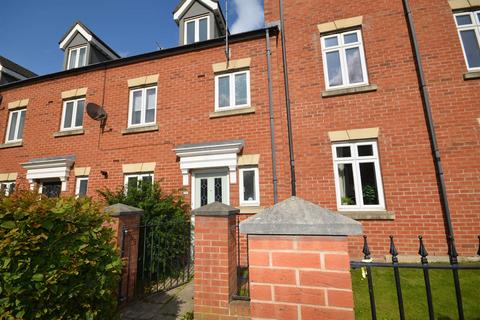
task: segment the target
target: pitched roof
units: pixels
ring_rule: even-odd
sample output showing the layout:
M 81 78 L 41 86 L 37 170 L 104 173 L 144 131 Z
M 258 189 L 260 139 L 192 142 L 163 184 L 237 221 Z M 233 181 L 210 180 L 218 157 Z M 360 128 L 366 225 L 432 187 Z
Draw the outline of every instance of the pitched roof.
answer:
M 59 45 L 62 50 L 65 50 L 67 45 L 74 36 L 78 32 L 83 36 L 90 42 L 97 47 L 111 58 L 114 59 L 120 58 L 122 57 L 118 54 L 110 47 L 100 38 L 85 25 L 81 21 L 77 20 L 62 37 L 59 42 Z
M 14 72 L 26 78 L 36 77 L 38 75 L 33 72 L 21 66 L 6 58 L 2 56 L 0 56 L 0 66 L 1 66 Z

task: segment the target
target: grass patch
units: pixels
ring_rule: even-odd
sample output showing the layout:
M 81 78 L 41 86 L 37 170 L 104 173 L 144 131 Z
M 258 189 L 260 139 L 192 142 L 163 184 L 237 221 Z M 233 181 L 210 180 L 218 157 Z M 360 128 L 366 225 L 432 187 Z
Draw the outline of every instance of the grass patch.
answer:
M 423 269 L 400 269 L 401 284 L 403 296 L 406 319 L 428 319 L 428 308 L 423 273 Z M 432 290 L 433 304 L 436 319 L 446 320 L 451 319 L 458 319 L 458 314 L 452 272 L 448 270 L 429 270 Z M 399 319 L 399 314 L 393 268 L 372 268 L 374 290 L 378 319 Z M 480 320 L 480 270 L 459 270 L 465 319 Z M 361 269 L 354 269 L 352 275 L 356 319 L 371 319 L 371 313 L 367 279 L 362 278 Z

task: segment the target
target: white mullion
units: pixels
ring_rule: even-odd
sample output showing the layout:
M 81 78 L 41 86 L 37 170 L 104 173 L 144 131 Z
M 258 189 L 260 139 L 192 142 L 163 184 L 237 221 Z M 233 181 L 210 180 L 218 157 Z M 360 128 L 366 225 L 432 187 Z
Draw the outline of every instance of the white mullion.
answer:
M 77 112 L 78 100 L 73 100 L 72 117 L 70 125 L 70 129 L 76 129 L 75 124 Z
M 146 122 L 146 89 L 144 88 L 141 89 L 142 94 L 141 111 L 141 115 L 140 124 L 144 125 Z
M 229 75 L 230 83 L 230 108 L 234 108 L 236 106 L 235 95 L 235 89 L 236 91 L 235 84 L 235 77 L 236 73 L 232 73 Z
M 340 55 L 340 63 L 343 80 L 342 85 L 337 87 L 341 87 L 350 85 L 350 82 L 348 76 L 348 71 L 346 55 L 346 51 L 344 41 L 344 33 L 340 33 L 338 36 L 339 49 Z
M 15 111 L 16 114 L 17 112 L 17 117 L 15 126 L 14 139 L 15 141 L 19 140 L 18 137 L 19 126 L 20 120 L 20 113 L 19 111 Z
M 79 64 L 80 56 L 80 48 L 76 48 L 75 50 L 77 54 L 76 55 L 75 68 L 78 68 Z
M 199 42 L 199 23 L 200 19 L 196 19 L 195 21 L 194 19 L 195 31 L 195 42 Z

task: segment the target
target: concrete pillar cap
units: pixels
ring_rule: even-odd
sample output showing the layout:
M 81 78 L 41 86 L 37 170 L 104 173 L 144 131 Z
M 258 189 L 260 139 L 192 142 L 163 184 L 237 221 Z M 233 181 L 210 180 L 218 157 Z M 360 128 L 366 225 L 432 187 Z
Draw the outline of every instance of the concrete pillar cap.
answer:
M 145 212 L 142 209 L 126 205 L 121 203 L 117 203 L 117 204 L 112 205 L 105 208 L 105 212 L 109 214 L 112 217 L 119 217 L 133 215 L 141 215 Z
M 292 197 L 262 211 L 255 215 L 240 223 L 240 232 L 244 234 L 263 235 L 312 235 L 339 236 L 358 235 L 362 234 L 362 225 L 358 222 L 352 219 L 326 209 L 297 197 Z
M 192 211 L 192 214 L 196 216 L 229 216 L 234 215 L 240 212 L 241 211 L 237 208 L 232 207 L 228 205 L 218 202 L 214 202 L 209 204 L 208 204 Z

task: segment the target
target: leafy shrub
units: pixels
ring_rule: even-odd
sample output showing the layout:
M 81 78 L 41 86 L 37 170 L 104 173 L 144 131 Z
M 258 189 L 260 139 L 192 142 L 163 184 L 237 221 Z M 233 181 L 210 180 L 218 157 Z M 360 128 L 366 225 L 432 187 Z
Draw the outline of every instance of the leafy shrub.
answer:
M 113 231 L 103 226 L 106 217 L 98 205 L 87 199 L 61 198 L 51 199 L 40 197 L 36 192 L 18 191 L 9 197 L 0 197 L 0 319 L 115 319 L 117 315 L 117 291 L 121 269 L 121 262 L 118 254 L 113 246 Z
M 143 209 L 145 213 L 142 217 L 140 230 L 138 270 L 142 270 L 148 279 L 162 281 L 169 277 L 177 277 L 183 272 L 188 264 L 190 245 L 190 228 L 189 207 L 181 196 L 175 192 L 166 194 L 162 191 L 158 182 L 153 184 L 141 182 L 137 188 L 130 186 L 127 192 L 122 188 L 115 191 L 105 190 L 99 191 L 100 195 L 106 200 L 109 205 L 121 203 Z M 139 271 L 138 276 L 143 275 Z

